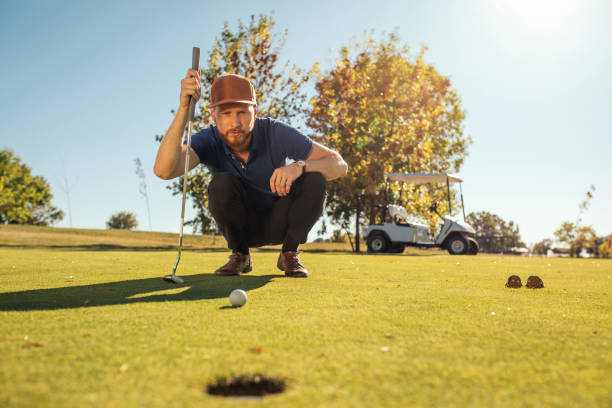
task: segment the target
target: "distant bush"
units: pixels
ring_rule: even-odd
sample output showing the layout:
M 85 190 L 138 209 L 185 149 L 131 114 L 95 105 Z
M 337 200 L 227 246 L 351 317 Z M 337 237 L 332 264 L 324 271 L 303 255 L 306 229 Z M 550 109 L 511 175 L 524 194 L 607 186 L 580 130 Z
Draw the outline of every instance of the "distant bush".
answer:
M 612 254 L 611 247 L 609 243 L 610 242 L 603 242 L 598 248 L 599 256 L 603 258 L 609 258 Z
M 552 249 L 553 240 L 549 239 L 544 239 L 535 244 L 532 248 L 532 252 L 533 254 L 542 255 L 546 255 L 548 252 L 548 250 Z
M 466 216 L 466 221 L 474 228 L 476 235 L 476 239 L 480 245 L 480 252 L 497 253 L 511 252 L 513 248 L 521 248 L 526 246 L 521 239 L 519 231 L 519 226 L 512 221 L 507 222 L 497 215 L 486 211 L 472 212 Z
M 329 240 L 329 242 L 336 243 L 344 243 L 349 242 L 349 238 L 347 234 L 342 232 L 342 230 L 338 229 L 334 231 L 333 231 L 332 235 Z
M 110 217 L 106 224 L 108 229 L 125 229 L 130 230 L 136 228 L 138 224 L 136 217 L 133 213 L 127 212 L 118 212 Z

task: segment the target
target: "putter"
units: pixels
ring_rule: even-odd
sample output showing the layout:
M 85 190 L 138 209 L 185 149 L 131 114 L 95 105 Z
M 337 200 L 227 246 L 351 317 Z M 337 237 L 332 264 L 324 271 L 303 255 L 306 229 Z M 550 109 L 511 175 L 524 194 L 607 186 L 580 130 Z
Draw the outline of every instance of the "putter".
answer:
M 176 271 L 181 257 L 185 209 L 186 198 L 187 180 L 189 169 L 190 150 L 192 125 L 197 101 L 192 97 L 190 100 L 190 104 L 188 116 L 187 133 L 187 141 L 185 153 L 186 157 L 185 162 L 184 178 L 182 200 L 182 204 L 178 251 L 178 255 L 171 274 L 167 275 L 163 277 L 164 281 L 171 283 L 180 284 L 184 283 L 184 279 L 176 275 Z M 200 49 L 194 46 L 192 57 L 192 69 L 195 70 L 199 69 Z

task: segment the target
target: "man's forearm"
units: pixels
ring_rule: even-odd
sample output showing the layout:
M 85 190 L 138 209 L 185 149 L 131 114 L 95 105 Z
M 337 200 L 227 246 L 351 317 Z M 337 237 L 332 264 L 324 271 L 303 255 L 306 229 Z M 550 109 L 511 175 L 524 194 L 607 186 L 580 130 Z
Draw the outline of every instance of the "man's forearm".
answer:
M 306 162 L 305 171 L 308 172 L 320 172 L 328 180 L 333 180 L 345 176 L 347 173 L 347 165 L 339 154 L 334 154 L 321 159 L 304 161 Z
M 170 179 L 175 177 L 181 172 L 180 165 L 181 146 L 182 138 L 188 115 L 188 108 L 179 107 L 176 113 L 175 117 L 161 142 L 154 167 L 154 171 L 157 176 L 163 179 Z

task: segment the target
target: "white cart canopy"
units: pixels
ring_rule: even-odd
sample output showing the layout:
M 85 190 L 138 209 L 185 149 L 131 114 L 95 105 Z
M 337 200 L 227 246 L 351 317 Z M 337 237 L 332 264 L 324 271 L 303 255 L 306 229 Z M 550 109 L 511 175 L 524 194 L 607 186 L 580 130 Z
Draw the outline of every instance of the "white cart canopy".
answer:
M 451 174 L 425 173 L 388 173 L 387 176 L 390 180 L 395 181 L 400 181 L 412 184 L 425 184 L 442 183 L 446 184 L 448 178 L 449 183 L 457 182 L 461 183 L 463 181 L 458 176 Z

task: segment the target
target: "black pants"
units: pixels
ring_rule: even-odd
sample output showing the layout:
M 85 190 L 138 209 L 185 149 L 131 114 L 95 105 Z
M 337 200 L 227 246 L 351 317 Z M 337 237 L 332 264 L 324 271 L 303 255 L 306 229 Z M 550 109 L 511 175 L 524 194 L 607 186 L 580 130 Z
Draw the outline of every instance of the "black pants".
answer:
M 228 243 L 228 247 L 234 251 L 246 253 L 249 247 L 253 247 L 290 242 L 297 244 L 306 242 L 308 233 L 322 214 L 325 203 L 327 181 L 321 173 L 306 173 L 294 181 L 287 196 L 279 198 L 271 210 L 264 212 L 258 212 L 244 185 L 238 178 L 226 172 L 215 173 L 208 187 L 209 209 Z

